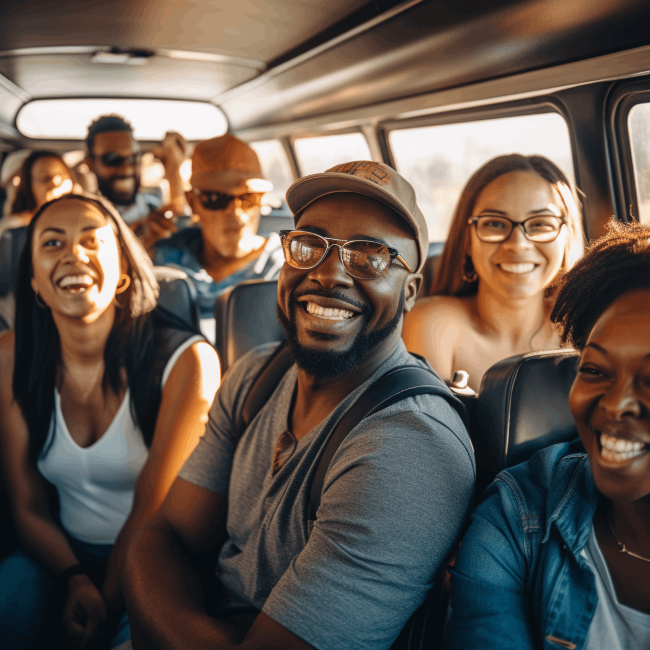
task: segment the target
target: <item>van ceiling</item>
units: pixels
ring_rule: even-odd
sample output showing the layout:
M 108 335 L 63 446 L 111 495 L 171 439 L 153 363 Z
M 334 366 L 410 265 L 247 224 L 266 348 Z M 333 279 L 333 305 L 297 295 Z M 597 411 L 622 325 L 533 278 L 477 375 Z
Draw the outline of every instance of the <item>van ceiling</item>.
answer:
M 85 0 L 8 0 L 0 7 L 0 136 L 18 135 L 13 126 L 18 109 L 32 98 L 88 96 L 157 97 L 211 101 L 222 106 L 235 132 L 452 88 L 650 44 L 650 4 L 629 0 L 411 0 L 268 0 L 112 0 L 102 3 Z

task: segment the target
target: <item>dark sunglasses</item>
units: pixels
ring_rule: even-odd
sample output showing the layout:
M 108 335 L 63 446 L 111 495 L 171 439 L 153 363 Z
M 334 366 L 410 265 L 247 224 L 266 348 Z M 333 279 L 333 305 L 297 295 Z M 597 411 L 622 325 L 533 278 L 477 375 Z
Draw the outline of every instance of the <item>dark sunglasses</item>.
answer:
M 308 232 L 283 230 L 279 234 L 282 242 L 285 259 L 290 266 L 304 270 L 308 270 L 314 268 L 326 258 L 330 248 L 337 247 L 339 251 L 339 257 L 348 275 L 355 278 L 365 280 L 374 280 L 383 276 L 394 259 L 399 260 L 409 272 L 413 273 L 412 269 L 402 257 L 397 250 L 377 242 L 364 240 L 355 240 L 349 241 L 322 237 Z
M 193 194 L 196 195 L 204 208 L 210 210 L 225 210 L 233 200 L 239 201 L 242 210 L 246 210 L 260 206 L 263 194 L 254 192 L 237 195 L 231 195 L 223 192 L 205 191 L 193 189 Z
M 109 152 L 99 156 L 92 156 L 98 158 L 104 166 L 112 168 L 118 168 L 127 164 L 131 166 L 136 166 L 140 164 L 142 156 L 141 152 L 134 153 L 125 157 L 113 152 Z

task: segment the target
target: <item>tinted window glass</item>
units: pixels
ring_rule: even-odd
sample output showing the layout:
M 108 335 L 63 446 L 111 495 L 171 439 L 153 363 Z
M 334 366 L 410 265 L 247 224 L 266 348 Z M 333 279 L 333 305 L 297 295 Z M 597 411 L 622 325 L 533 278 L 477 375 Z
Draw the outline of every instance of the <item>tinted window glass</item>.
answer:
M 206 102 L 195 102 L 176 100 L 148 99 L 91 99 L 76 99 L 58 99 L 36 100 L 28 103 L 22 108 L 17 117 L 17 128 L 24 135 L 35 138 L 85 139 L 88 125 L 99 116 L 114 113 L 121 115 L 132 125 L 136 139 L 143 140 L 162 140 L 166 131 L 178 131 L 188 140 L 203 140 L 222 135 L 227 131 L 227 121 L 222 111 L 214 105 Z
M 295 139 L 294 144 L 296 155 L 302 174 L 306 175 L 323 172 L 337 164 L 358 160 L 372 160 L 371 153 L 367 141 L 362 133 L 349 133 L 327 136 Z
M 294 180 L 286 154 L 281 142 L 277 140 L 268 140 L 266 141 L 253 142 L 249 144 L 255 151 L 259 158 L 265 178 L 274 184 L 273 190 L 268 194 L 272 197 L 276 199 L 275 204 L 276 206 L 283 201 L 287 190 Z
M 408 129 L 394 130 L 389 133 L 389 141 L 398 171 L 414 186 L 419 205 L 427 221 L 431 242 L 445 239 L 461 190 L 473 172 L 493 157 L 504 154 L 517 153 L 525 155 L 537 154 L 547 157 L 560 167 L 573 183 L 574 177 L 569 132 L 565 121 L 558 113 L 543 114 L 513 117 Z
M 635 105 L 630 111 L 628 118 L 629 135 L 632 153 L 636 188 L 637 192 L 638 218 L 641 223 L 650 224 L 650 103 Z

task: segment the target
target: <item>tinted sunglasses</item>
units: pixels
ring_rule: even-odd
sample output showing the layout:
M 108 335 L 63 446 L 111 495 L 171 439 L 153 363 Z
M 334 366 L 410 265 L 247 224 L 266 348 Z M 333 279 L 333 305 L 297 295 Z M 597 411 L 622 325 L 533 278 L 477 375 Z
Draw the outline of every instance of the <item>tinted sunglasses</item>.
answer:
M 131 166 L 136 166 L 140 164 L 142 156 L 142 153 L 138 152 L 125 157 L 113 152 L 109 152 L 99 156 L 93 156 L 99 159 L 104 166 L 112 168 L 118 168 L 127 164 Z
M 202 191 L 197 189 L 193 189 L 193 194 L 196 195 L 204 208 L 210 210 L 225 210 L 233 200 L 238 200 L 242 209 L 245 211 L 260 206 L 261 204 L 263 193 L 258 193 L 254 192 L 241 194 L 236 196 L 221 192 L 211 191 Z
M 413 273 L 412 269 L 402 257 L 397 250 L 377 242 L 364 240 L 353 240 L 349 241 L 322 237 L 318 235 L 302 231 L 290 231 L 286 230 L 279 233 L 282 242 L 285 259 L 290 266 L 304 270 L 308 270 L 314 268 L 326 258 L 330 248 L 337 247 L 339 251 L 339 257 L 348 275 L 357 279 L 372 280 L 382 277 L 394 259 L 399 260 L 409 272 Z

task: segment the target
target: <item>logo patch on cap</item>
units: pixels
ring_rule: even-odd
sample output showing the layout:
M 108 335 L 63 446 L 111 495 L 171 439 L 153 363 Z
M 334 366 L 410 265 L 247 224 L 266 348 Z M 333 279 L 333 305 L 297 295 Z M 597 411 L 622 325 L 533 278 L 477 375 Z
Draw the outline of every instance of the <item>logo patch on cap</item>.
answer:
M 373 182 L 378 185 L 388 185 L 391 177 L 391 172 L 382 167 L 376 163 L 368 161 L 358 161 L 340 165 L 330 171 L 331 172 L 348 174 L 353 176 L 360 177 Z

